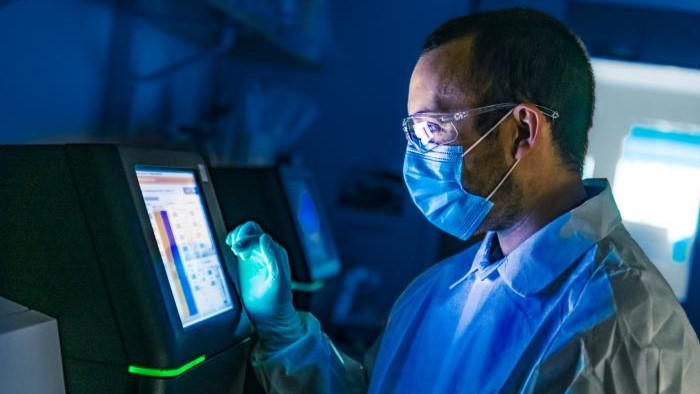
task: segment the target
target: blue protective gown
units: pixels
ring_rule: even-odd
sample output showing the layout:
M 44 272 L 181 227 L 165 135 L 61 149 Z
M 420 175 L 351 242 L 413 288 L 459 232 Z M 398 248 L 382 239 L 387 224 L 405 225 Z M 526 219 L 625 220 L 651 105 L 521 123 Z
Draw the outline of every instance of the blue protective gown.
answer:
M 672 290 L 624 228 L 607 180 L 586 181 L 588 201 L 556 219 L 529 238 L 508 256 L 502 258 L 495 233 L 489 233 L 483 242 L 436 265 L 413 281 L 393 307 L 384 333 L 361 364 L 337 351 L 310 314 L 303 314 L 305 336 L 276 354 L 265 354 L 257 347 L 252 360 L 258 377 L 268 392 L 371 393 L 613 392 L 622 393 L 700 393 L 700 343 Z

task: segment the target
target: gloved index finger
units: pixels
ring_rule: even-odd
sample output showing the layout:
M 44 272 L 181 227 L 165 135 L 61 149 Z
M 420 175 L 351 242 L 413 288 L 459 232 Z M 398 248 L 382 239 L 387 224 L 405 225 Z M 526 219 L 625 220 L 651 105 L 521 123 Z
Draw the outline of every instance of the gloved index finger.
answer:
M 274 260 L 275 272 L 275 276 L 282 276 L 288 280 L 290 280 L 290 272 L 287 254 L 286 250 L 270 236 L 265 234 L 260 237 L 260 249 L 266 254 L 267 259 Z
M 264 233 L 262 229 L 256 222 L 252 221 L 248 221 L 238 226 L 232 231 L 227 235 L 226 242 L 229 246 L 234 246 L 234 244 L 243 238 L 250 236 L 258 237 Z
M 232 251 L 241 257 L 247 257 L 242 255 L 247 253 L 259 248 L 260 243 L 260 239 L 262 236 L 251 235 L 240 239 L 235 242 L 231 247 Z
M 263 234 L 260 238 L 260 244 L 261 250 L 265 251 L 269 258 L 271 258 L 279 262 L 283 258 L 283 254 L 285 254 L 284 248 L 278 243 L 268 234 Z

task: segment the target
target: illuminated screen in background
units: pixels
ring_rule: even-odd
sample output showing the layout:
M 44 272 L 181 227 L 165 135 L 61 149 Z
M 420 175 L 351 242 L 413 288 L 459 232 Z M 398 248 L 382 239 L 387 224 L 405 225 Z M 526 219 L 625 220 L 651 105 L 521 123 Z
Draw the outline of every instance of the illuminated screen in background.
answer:
M 136 173 L 149 217 L 171 290 L 183 327 L 187 327 L 232 309 L 232 302 L 209 224 L 193 171 L 167 170 L 160 170 L 149 167 L 136 167 Z
M 646 126 L 633 126 L 624 143 L 623 154 L 617 165 L 614 184 L 614 194 L 619 206 L 626 227 L 648 256 L 658 267 L 681 301 L 686 299 L 693 245 L 696 236 L 700 203 L 700 126 L 697 133 L 674 131 Z
M 305 182 L 302 178 L 295 179 L 296 177 L 288 176 L 285 180 L 285 185 L 289 196 L 290 204 L 300 231 L 301 242 L 305 250 L 311 276 L 313 280 L 330 277 L 337 274 L 340 270 L 340 263 L 330 236 L 320 219 L 319 214 Z

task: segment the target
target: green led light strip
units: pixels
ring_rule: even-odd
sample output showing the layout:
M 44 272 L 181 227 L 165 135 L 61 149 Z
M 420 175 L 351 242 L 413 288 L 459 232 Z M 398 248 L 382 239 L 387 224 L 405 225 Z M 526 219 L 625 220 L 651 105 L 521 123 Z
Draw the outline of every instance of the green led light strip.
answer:
M 130 365 L 128 368 L 128 372 L 132 374 L 140 375 L 144 376 L 162 378 L 170 378 L 178 376 L 198 365 L 205 361 L 205 354 L 183 365 L 178 368 L 170 369 L 160 369 L 150 368 L 138 366 L 134 366 Z
M 314 292 L 320 290 L 324 286 L 324 282 L 319 280 L 320 281 L 310 282 L 312 283 L 294 282 L 294 280 L 291 284 L 291 288 L 293 291 L 306 292 Z

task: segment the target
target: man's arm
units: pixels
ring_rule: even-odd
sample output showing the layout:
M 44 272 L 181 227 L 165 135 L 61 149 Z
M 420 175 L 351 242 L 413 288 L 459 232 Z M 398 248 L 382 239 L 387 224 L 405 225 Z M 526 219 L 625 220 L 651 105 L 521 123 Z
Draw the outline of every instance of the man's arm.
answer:
M 252 362 L 257 378 L 268 393 L 361 393 L 366 391 L 372 361 L 376 355 L 376 344 L 368 351 L 364 365 L 346 355 L 337 349 L 330 340 L 321 330 L 319 322 L 309 313 L 299 313 L 303 323 L 303 335 L 296 341 L 283 348 L 271 353 L 263 350 L 261 346 L 255 346 L 252 357 Z
M 573 311 L 565 320 L 553 341 L 555 345 L 539 364 L 529 380 L 526 391 L 537 392 L 562 392 L 583 393 L 606 392 L 645 393 L 697 393 L 700 386 L 700 343 L 683 310 L 668 286 L 655 269 L 629 268 L 625 270 L 618 270 L 589 282 Z M 602 311 L 606 317 L 589 327 L 588 322 Z
M 565 346 L 540 365 L 536 372 L 536 377 L 526 391 L 535 392 L 605 393 L 696 393 L 700 384 L 700 349 L 697 338 L 691 329 L 682 329 L 678 322 L 669 321 L 670 326 L 659 330 L 655 336 L 655 340 L 643 344 L 630 335 L 625 323 L 614 317 L 581 336 L 570 340 Z

